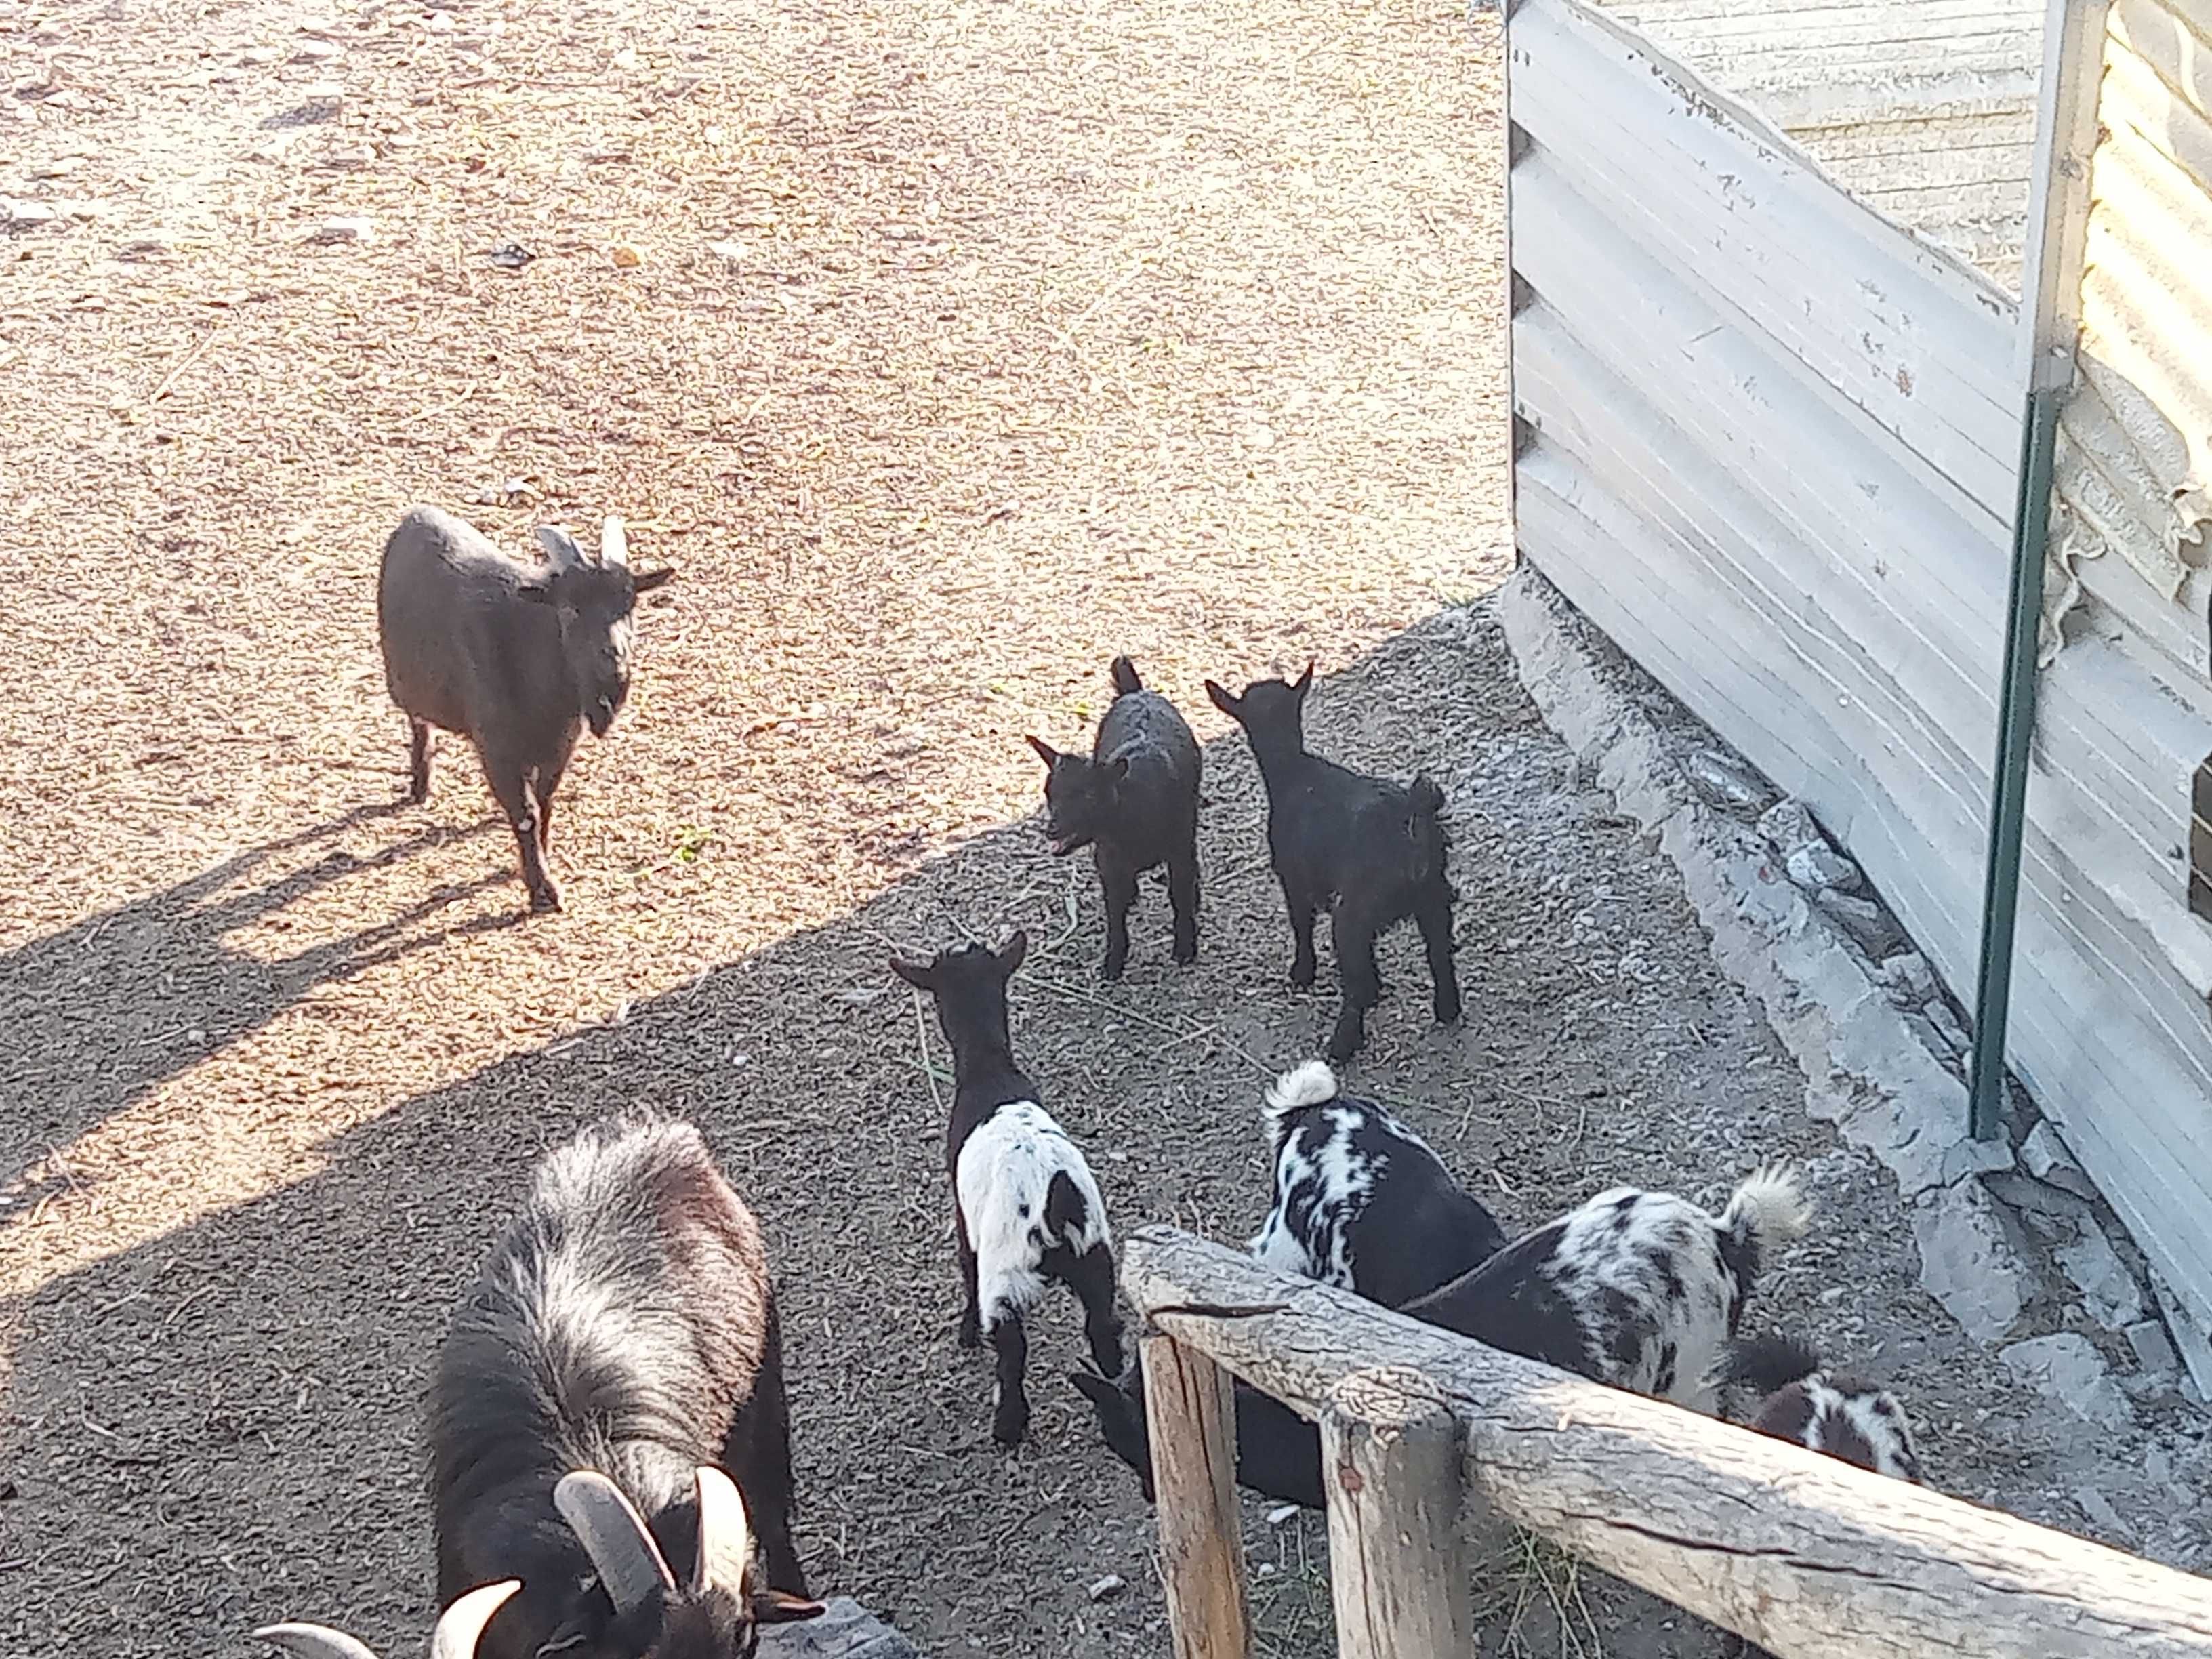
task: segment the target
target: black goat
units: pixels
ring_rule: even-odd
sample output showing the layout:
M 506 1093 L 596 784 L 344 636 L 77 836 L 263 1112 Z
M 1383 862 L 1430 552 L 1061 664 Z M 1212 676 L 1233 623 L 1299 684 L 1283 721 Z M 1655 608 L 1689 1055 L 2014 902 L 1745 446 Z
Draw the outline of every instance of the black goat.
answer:
M 1413 1130 L 1373 1102 L 1343 1095 L 1330 1067 L 1315 1060 L 1279 1078 L 1267 1091 L 1261 1111 L 1274 1166 L 1276 1200 L 1261 1231 L 1248 1246 L 1254 1255 L 1285 1272 L 1338 1285 L 1389 1307 L 1397 1307 L 1480 1265 L 1505 1244 L 1505 1235 L 1485 1206 L 1457 1184 L 1431 1148 Z
M 720 1174 L 697 1130 L 681 1121 L 638 1113 L 592 1125 L 540 1160 L 526 1206 L 507 1225 L 453 1317 L 438 1354 L 428 1412 L 431 1498 L 441 1605 L 486 1583 L 519 1579 L 522 1590 L 490 1620 L 483 1644 L 490 1659 L 526 1659 L 557 1651 L 574 1659 L 738 1659 L 751 1651 L 756 1625 L 817 1616 L 790 1534 L 793 1491 L 779 1323 L 764 1244 L 757 1219 Z M 749 1500 L 760 1527 L 769 1589 L 753 1568 Z M 680 1584 L 668 1562 L 690 1568 Z
M 411 725 L 410 802 L 420 803 L 428 791 L 431 727 L 462 733 L 476 747 L 486 779 L 514 835 L 532 910 L 558 909 L 560 893 L 545 867 L 553 799 L 584 726 L 603 738 L 629 694 L 634 599 L 671 580 L 669 568 L 632 574 L 621 520 L 606 519 L 597 557 L 586 556 L 564 529 L 544 526 L 538 532 L 547 562 L 530 564 L 509 557 L 470 526 L 434 507 L 418 507 L 404 515 L 384 547 L 379 583 L 379 629 L 388 692 Z
M 1328 908 L 1344 1001 L 1325 1052 L 1340 1064 L 1358 1052 L 1366 1041 L 1365 1018 L 1382 994 L 1374 948 L 1377 935 L 1410 915 L 1421 931 L 1432 981 L 1432 1012 L 1439 1024 L 1456 1024 L 1462 1008 L 1453 952 L 1453 890 L 1446 876 L 1448 833 L 1442 817 L 1443 793 L 1425 775 L 1406 786 L 1357 773 L 1306 751 L 1301 715 L 1314 671 L 1310 664 L 1294 684 L 1274 679 L 1252 683 L 1239 697 L 1210 679 L 1205 683 L 1210 699 L 1243 728 L 1261 772 L 1268 799 L 1268 845 L 1295 942 L 1291 981 L 1301 989 L 1312 986 L 1317 971 L 1312 934 L 1317 914 Z
M 1464 1274 L 1401 1305 L 1407 1316 L 1590 1379 L 1704 1410 L 1711 1403 L 1712 1376 L 1765 1263 L 1809 1224 L 1809 1210 L 1788 1172 L 1763 1169 L 1740 1184 L 1720 1218 L 1674 1194 L 1615 1188 L 1521 1237 Z M 1238 1386 L 1238 1482 L 1284 1501 L 1318 1504 L 1318 1431 L 1281 1403 Z M 1073 1381 L 1095 1407 L 1106 1444 L 1139 1473 L 1149 1498 L 1152 1491 L 1141 1380 L 1134 1365 L 1121 1376 L 1074 1374 Z
M 1039 1091 L 1012 1055 L 1005 986 L 1026 954 L 1027 935 L 1018 930 L 998 953 L 975 945 L 939 954 L 925 964 L 893 958 L 890 966 L 901 978 L 931 994 L 954 1060 L 956 1087 L 945 1152 L 954 1188 L 955 1227 L 964 1297 L 958 1340 L 962 1348 L 975 1348 L 987 1333 L 997 1354 L 994 1437 L 1003 1446 L 1017 1445 L 1025 1434 L 1030 1412 L 1024 1384 L 1027 1350 L 1024 1318 L 1057 1280 L 1082 1303 L 1091 1357 L 1103 1374 L 1118 1376 L 1122 1364 L 1121 1330 L 1115 1308 L 1115 1262 L 1105 1206 L 1084 1154 L 1039 1103 Z
M 1106 914 L 1107 943 L 1100 975 L 1109 981 L 1121 977 L 1128 949 L 1127 918 L 1136 896 L 1138 875 L 1164 864 L 1173 919 L 1173 957 L 1178 965 L 1196 960 L 1199 893 L 1196 831 L 1202 764 L 1201 750 L 1188 725 L 1169 699 L 1143 687 L 1129 657 L 1115 658 L 1109 672 L 1116 696 L 1100 722 L 1091 758 L 1060 752 L 1033 735 L 1026 739 L 1047 766 L 1048 843 L 1054 856 L 1065 856 L 1091 843 Z

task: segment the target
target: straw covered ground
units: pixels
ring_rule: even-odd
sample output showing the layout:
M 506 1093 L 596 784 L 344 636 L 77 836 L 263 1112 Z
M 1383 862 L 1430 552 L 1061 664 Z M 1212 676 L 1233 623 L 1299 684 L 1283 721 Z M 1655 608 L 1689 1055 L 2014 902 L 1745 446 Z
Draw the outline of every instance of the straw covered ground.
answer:
M 1241 1239 L 1265 1209 L 1255 1107 L 1265 1071 L 1310 1054 L 1334 996 L 1291 994 L 1250 757 L 1198 689 L 1319 659 L 1314 729 L 1332 752 L 1402 773 L 1424 764 L 1450 792 L 1468 1023 L 1428 1033 L 1418 952 L 1398 939 L 1362 1083 L 1398 1099 L 1516 1228 L 1619 1179 L 1717 1196 L 1758 1155 L 1812 1155 L 1875 1289 L 1840 1308 L 1817 1298 L 1841 1232 L 1777 1279 L 1773 1307 L 1916 1388 L 1917 1409 L 1971 1431 L 1930 1457 L 1955 1489 L 2034 1500 L 2045 1443 L 1912 1289 L 1893 1197 L 1803 1119 L 1780 1050 L 1711 963 L 1672 876 L 1545 735 L 1480 597 L 1505 569 L 1498 42 L 1453 0 L 938 0 L 700 5 L 0 0 L 0 1650 L 19 1655 L 233 1656 L 270 1616 L 340 1618 L 391 1655 L 412 1650 L 430 1613 L 415 1412 L 431 1344 L 534 1154 L 597 1112 L 637 1101 L 695 1114 L 765 1220 L 783 1280 L 809 1569 L 886 1613 L 933 1654 L 1164 1655 L 1148 1516 L 1058 1376 L 1078 1352 L 1065 1310 L 1037 1334 L 1034 1443 L 1010 1459 L 989 1448 L 985 1367 L 958 1352 L 928 1033 L 885 954 L 1030 927 L 1016 1036 L 1057 1112 L 1092 1149 L 1120 1223 L 1160 1218 Z M 680 572 L 643 607 L 631 708 L 569 774 L 555 854 L 568 908 L 524 921 L 511 848 L 468 756 L 447 744 L 428 806 L 398 810 L 405 744 L 375 657 L 373 574 L 383 535 L 414 501 L 446 504 L 519 548 L 535 522 L 628 515 L 634 559 Z M 1196 969 L 1167 966 L 1162 900 L 1149 893 L 1127 982 L 1101 988 L 1090 866 L 1044 855 L 1024 731 L 1080 742 L 1120 650 L 1180 702 L 1208 744 L 1206 939 Z M 1269 1650 L 1326 1652 L 1317 1529 L 1252 1514 Z M 1579 1592 L 1535 1557 L 1492 1585 L 1492 1630 L 1534 1632 Z M 1705 1651 L 1678 1619 L 1599 1593 L 1590 1616 L 1640 1651 Z

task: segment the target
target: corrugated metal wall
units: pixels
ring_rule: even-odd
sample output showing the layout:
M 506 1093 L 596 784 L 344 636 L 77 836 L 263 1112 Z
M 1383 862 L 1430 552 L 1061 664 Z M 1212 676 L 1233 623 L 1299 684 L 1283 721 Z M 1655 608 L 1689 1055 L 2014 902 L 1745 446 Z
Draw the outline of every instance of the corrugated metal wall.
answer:
M 1889 216 L 1967 258 L 2010 293 L 2018 289 L 2032 163 L 2044 0 L 1601 0 L 1607 11 L 1637 28 L 1707 82 L 1737 96 L 1790 137 L 1849 191 Z
M 2065 413 L 2059 480 L 2061 551 L 2097 596 L 2148 642 L 2168 654 L 2191 688 L 2204 684 L 2207 668 L 2206 580 L 2197 570 L 2212 511 L 2212 6 L 2201 0 L 2116 0 L 2109 14 L 2081 294 L 2083 381 Z
M 1972 988 L 2020 415 L 2015 304 L 1985 278 L 1844 194 L 1773 128 L 1582 0 L 1522 0 L 1509 25 L 1514 384 L 1524 436 L 1515 478 L 1521 550 L 1633 657 L 1794 795 L 1858 858 L 1951 987 Z M 2066 649 L 2041 680 L 2012 1030 L 2013 1064 L 2197 1316 L 2212 1322 L 2212 933 L 2188 911 L 2177 866 L 2190 774 L 2212 744 L 2203 701 L 2160 683 L 2128 630 L 2107 616 Z

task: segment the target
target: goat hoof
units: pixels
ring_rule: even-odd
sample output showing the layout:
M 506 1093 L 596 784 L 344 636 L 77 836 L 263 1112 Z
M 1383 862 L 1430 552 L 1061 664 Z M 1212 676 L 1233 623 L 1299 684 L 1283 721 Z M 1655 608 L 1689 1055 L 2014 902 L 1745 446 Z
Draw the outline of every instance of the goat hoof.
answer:
M 1173 960 L 1177 966 L 1188 967 L 1194 963 L 1199 957 L 1195 945 L 1187 948 L 1179 946 L 1174 951 Z
M 1310 990 L 1316 983 L 1317 970 L 1313 967 L 1300 968 L 1294 966 L 1290 974 L 1290 983 L 1294 988 L 1301 990 Z
M 545 885 L 532 890 L 530 896 L 530 908 L 532 913 L 558 912 L 562 908 L 562 901 L 557 888 L 549 883 Z
M 957 1340 L 958 1347 L 964 1351 L 975 1351 L 981 1346 L 980 1331 L 973 1326 L 963 1326 L 959 1331 Z
M 1109 959 L 1102 963 L 1099 970 L 1100 980 L 1105 982 L 1113 982 L 1120 981 L 1123 977 L 1124 965 L 1123 962 Z
M 1016 1412 L 1002 1410 L 994 1418 L 993 1439 L 1000 1447 L 1010 1450 L 1018 1446 L 1025 1437 L 1029 1419 L 1028 1411 L 1024 1408 Z

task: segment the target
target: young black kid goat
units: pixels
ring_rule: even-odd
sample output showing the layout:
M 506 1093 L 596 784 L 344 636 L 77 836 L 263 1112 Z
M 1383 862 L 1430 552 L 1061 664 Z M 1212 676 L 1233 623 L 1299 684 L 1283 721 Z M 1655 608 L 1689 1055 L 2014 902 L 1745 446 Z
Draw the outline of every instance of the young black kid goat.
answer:
M 1210 699 L 1243 728 L 1261 772 L 1268 799 L 1268 842 L 1273 868 L 1281 886 L 1294 941 L 1291 983 L 1310 988 L 1317 972 L 1312 935 L 1317 914 L 1328 908 L 1344 1001 L 1325 1052 L 1339 1064 L 1355 1055 L 1366 1042 L 1365 1018 L 1382 993 L 1374 948 L 1377 935 L 1410 915 L 1423 935 L 1431 980 L 1433 1015 L 1439 1024 L 1455 1024 L 1462 1011 L 1453 952 L 1453 890 L 1446 877 L 1447 830 L 1442 817 L 1443 793 L 1431 779 L 1418 775 L 1408 787 L 1355 772 L 1306 751 L 1301 715 L 1314 672 L 1310 664 L 1295 684 L 1273 679 L 1254 683 L 1238 697 L 1210 679 L 1204 684 Z
M 1719 1218 L 1675 1194 L 1613 1188 L 1497 1251 L 1474 1269 L 1401 1304 L 1407 1316 L 1610 1385 L 1709 1410 L 1712 1374 L 1765 1264 L 1808 1225 L 1810 1212 L 1788 1172 L 1760 1170 L 1741 1183 Z M 1270 1496 L 1316 1508 L 1321 1503 L 1317 1430 L 1272 1397 L 1237 1384 L 1237 1480 Z M 1094 1404 L 1106 1444 L 1139 1473 L 1149 1498 L 1152 1492 L 1148 1437 L 1138 1367 L 1118 1377 L 1073 1374 L 1074 1384 Z
M 1127 921 L 1140 874 L 1164 864 L 1173 920 L 1173 957 L 1177 964 L 1191 963 L 1197 955 L 1199 885 L 1196 830 L 1202 758 L 1191 730 L 1169 699 L 1143 687 L 1129 657 L 1115 657 L 1109 670 L 1115 696 L 1101 721 L 1090 758 L 1059 751 L 1033 735 L 1026 739 L 1047 766 L 1048 840 L 1053 854 L 1062 857 L 1091 843 L 1106 914 L 1107 944 L 1100 973 L 1109 981 L 1121 977 L 1128 948 Z
M 1006 986 L 1026 953 L 1027 935 L 1018 930 L 997 953 L 975 945 L 941 953 L 925 964 L 893 958 L 890 966 L 901 978 L 931 994 L 955 1065 L 955 1094 L 945 1152 L 954 1188 L 956 1234 L 965 1299 L 959 1332 L 960 1346 L 974 1349 L 988 1334 L 997 1356 L 994 1437 L 1009 1448 L 1023 1439 L 1030 1414 L 1024 1383 L 1027 1350 L 1024 1317 L 1057 1280 L 1082 1302 L 1091 1358 L 1103 1374 L 1116 1376 L 1123 1365 L 1121 1324 L 1115 1310 L 1115 1261 L 1105 1206 L 1084 1154 L 1039 1103 L 1039 1091 L 1011 1054 Z

